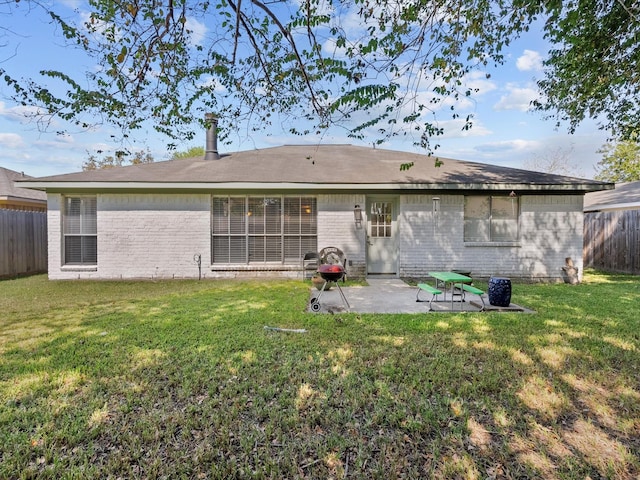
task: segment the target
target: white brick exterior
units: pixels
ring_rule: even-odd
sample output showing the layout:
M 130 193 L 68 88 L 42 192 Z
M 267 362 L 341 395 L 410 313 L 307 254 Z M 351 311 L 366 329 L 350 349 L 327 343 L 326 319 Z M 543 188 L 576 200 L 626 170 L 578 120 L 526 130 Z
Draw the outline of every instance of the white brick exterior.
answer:
M 210 220 L 211 196 L 206 194 L 98 194 L 97 199 L 97 239 L 98 261 L 97 267 L 62 266 L 61 249 L 61 218 L 60 214 L 61 196 L 49 195 L 49 218 L 51 225 L 49 232 L 49 278 L 54 279 L 81 278 L 117 279 L 136 278 L 198 278 L 198 267 L 194 260 L 194 254 L 202 254 L 204 268 L 209 265 L 210 257 Z M 207 267 L 202 269 L 203 276 L 211 275 Z
M 441 211 L 436 223 L 432 209 L 432 195 L 418 196 L 403 195 L 400 202 L 399 230 L 400 240 L 400 276 L 420 277 L 429 271 L 446 271 L 454 269 L 469 269 L 474 277 L 489 277 L 493 275 L 502 275 L 517 278 L 544 280 L 556 280 L 561 278 L 561 268 L 565 263 L 566 256 L 571 258 L 582 273 L 582 234 L 583 228 L 582 195 L 549 195 L 535 196 L 523 195 L 520 199 L 520 210 L 519 241 L 514 244 L 466 244 L 463 240 L 464 216 L 464 195 L 438 195 L 441 199 Z
M 354 205 L 360 205 L 364 210 L 365 200 L 365 195 L 340 194 L 342 195 L 318 195 L 318 250 L 330 246 L 337 247 L 343 251 L 348 260 L 347 273 L 352 276 L 364 277 L 366 273 L 366 251 L 364 247 L 366 243 L 366 221 L 359 226 L 354 223 Z
M 268 268 L 211 268 L 211 195 L 179 193 L 106 193 L 97 195 L 98 267 L 74 267 L 62 265 L 61 194 L 48 194 L 49 278 L 54 279 L 198 278 L 198 267 L 194 260 L 195 253 L 202 256 L 202 278 L 238 276 L 296 276 L 300 274 L 296 266 Z M 398 237 L 398 275 L 409 277 L 421 277 L 434 270 L 469 269 L 476 278 L 501 275 L 517 278 L 556 280 L 561 278 L 561 268 L 569 256 L 582 273 L 582 230 L 583 220 L 581 195 L 524 195 L 520 197 L 520 241 L 515 244 L 488 244 L 471 246 L 463 242 L 464 195 L 438 195 L 441 199 L 441 210 L 436 219 L 432 210 L 432 194 L 400 195 L 396 233 Z M 354 221 L 354 205 L 360 205 L 365 215 L 366 194 L 318 194 L 318 249 L 332 245 L 343 250 L 348 260 L 348 275 L 353 276 L 366 276 L 367 239 L 366 234 L 366 219 L 360 227 Z

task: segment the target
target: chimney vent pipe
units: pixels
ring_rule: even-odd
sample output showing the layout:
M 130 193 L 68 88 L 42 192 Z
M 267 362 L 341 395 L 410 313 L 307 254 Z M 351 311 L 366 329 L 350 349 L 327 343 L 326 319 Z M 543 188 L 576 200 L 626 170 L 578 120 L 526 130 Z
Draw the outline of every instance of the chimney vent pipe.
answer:
M 217 142 L 217 132 L 218 118 L 213 114 L 209 113 L 205 115 L 205 121 L 207 125 L 206 138 L 206 142 L 205 155 L 204 160 L 216 160 L 220 158 L 218 151 Z

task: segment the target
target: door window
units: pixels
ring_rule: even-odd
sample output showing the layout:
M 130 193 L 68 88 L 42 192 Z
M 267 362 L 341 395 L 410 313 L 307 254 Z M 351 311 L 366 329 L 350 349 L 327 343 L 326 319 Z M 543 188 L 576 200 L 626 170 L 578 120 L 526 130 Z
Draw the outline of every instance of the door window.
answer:
M 392 235 L 392 202 L 383 202 L 377 201 L 371 203 L 370 222 L 370 236 L 377 238 L 383 237 L 384 238 L 390 238 Z

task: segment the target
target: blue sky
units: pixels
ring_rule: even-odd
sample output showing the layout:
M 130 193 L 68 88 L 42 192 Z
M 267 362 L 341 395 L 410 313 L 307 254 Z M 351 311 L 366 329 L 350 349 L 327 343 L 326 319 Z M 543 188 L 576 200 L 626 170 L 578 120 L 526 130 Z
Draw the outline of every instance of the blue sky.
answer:
M 435 152 L 439 156 L 519 168 L 535 169 L 544 163 L 540 159 L 565 156 L 575 175 L 591 179 L 595 174 L 595 165 L 602 157 L 596 151 L 606 142 L 606 132 L 598 130 L 593 121 L 584 122 L 573 135 L 568 134 L 565 125 L 556 130 L 555 121 L 545 120 L 541 114 L 529 111 L 529 103 L 538 96 L 534 80 L 542 77 L 542 60 L 548 47 L 539 31 L 532 29 L 527 35 L 510 46 L 504 65 L 470 75 L 466 83 L 481 90 L 470 99 L 456 105 L 457 111 L 463 115 L 474 113 L 474 127 L 466 132 L 446 114 L 439 114 L 438 119 L 446 134 L 437 140 L 441 147 Z M 87 133 L 71 127 L 68 135 L 60 136 L 54 132 L 68 126 L 55 119 L 46 133 L 23 117 L 24 109 L 9 102 L 7 85 L 0 83 L 0 166 L 35 176 L 51 175 L 79 171 L 89 154 L 99 150 L 108 155 L 120 147 L 111 142 L 111 132 L 106 126 Z M 37 77 L 40 69 L 47 68 L 80 73 L 94 69 L 92 61 L 74 49 L 66 48 L 58 30 L 37 10 L 28 12 L 25 2 L 10 7 L 0 6 L 0 27 L 9 28 L 12 33 L 0 37 L 0 66 L 15 76 Z M 360 142 L 347 138 L 343 129 L 330 130 L 322 137 L 291 137 L 285 130 L 231 137 L 232 145 L 220 145 L 220 151 L 229 152 L 294 143 L 346 143 L 370 145 L 374 140 Z M 136 134 L 135 150 L 148 149 L 157 161 L 169 159 L 165 140 L 150 129 Z M 378 148 L 419 152 L 411 138 L 396 138 Z M 70 0 L 64 3 L 70 18 L 83 13 L 80 4 Z M 200 140 L 178 145 L 178 151 L 195 146 L 204 146 L 204 131 Z

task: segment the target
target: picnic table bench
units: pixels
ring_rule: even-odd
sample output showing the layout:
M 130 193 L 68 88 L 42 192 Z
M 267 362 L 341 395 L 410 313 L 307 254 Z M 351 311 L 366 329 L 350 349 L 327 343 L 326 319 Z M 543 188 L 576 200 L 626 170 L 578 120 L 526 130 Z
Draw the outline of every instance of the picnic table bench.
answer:
M 416 298 L 417 302 L 428 301 L 420 299 L 420 295 L 423 291 L 432 295 L 429 301 L 429 311 L 433 311 L 432 302 L 437 301 L 437 297 L 446 291 L 450 292 L 451 311 L 453 310 L 454 296 L 459 296 L 461 304 L 465 301 L 465 294 L 470 293 L 478 296 L 482 303 L 481 311 L 485 311 L 485 303 L 483 298 L 484 292 L 480 289 L 471 285 L 472 278 L 455 272 L 429 272 L 429 276 L 436 279 L 435 287 L 427 283 L 419 283 Z M 444 289 L 440 286 L 440 284 L 444 284 Z M 446 300 L 446 293 L 444 299 Z
M 422 291 L 426 291 L 432 295 L 429 301 L 429 311 L 433 310 L 432 309 L 432 303 L 437 296 L 443 293 L 442 291 L 428 284 L 424 283 L 418 284 L 418 289 L 416 297 L 416 302 L 424 302 L 427 300 L 422 300 L 419 298 Z
M 484 292 L 480 289 L 471 285 L 465 283 L 461 283 L 454 286 L 464 292 L 468 292 L 477 295 L 480 299 L 482 303 L 481 311 L 485 311 L 485 305 L 483 297 Z M 464 301 L 464 293 L 463 295 L 462 301 Z

